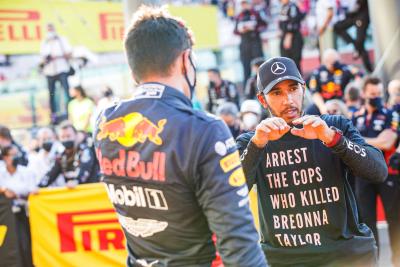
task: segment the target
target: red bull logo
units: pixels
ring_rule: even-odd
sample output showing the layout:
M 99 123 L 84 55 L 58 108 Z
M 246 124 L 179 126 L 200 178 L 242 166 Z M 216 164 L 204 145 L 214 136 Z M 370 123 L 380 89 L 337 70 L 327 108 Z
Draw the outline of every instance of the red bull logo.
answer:
M 157 145 L 162 145 L 162 138 L 158 135 L 162 132 L 167 121 L 166 119 L 159 120 L 157 125 L 152 122 L 141 114 L 140 113 L 134 112 L 107 122 L 104 116 L 99 125 L 99 132 L 95 138 L 99 141 L 108 138 L 112 142 L 116 141 L 120 144 L 126 147 L 134 146 L 138 142 L 143 144 L 147 140 Z

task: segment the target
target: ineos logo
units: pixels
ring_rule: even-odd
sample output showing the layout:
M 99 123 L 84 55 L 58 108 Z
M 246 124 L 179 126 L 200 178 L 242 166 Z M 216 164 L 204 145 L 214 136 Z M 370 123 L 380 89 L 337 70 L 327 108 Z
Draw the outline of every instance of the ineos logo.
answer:
M 271 69 L 272 73 L 276 75 L 278 75 L 282 74 L 286 71 L 286 67 L 283 63 L 277 62 L 276 62 L 272 64 Z

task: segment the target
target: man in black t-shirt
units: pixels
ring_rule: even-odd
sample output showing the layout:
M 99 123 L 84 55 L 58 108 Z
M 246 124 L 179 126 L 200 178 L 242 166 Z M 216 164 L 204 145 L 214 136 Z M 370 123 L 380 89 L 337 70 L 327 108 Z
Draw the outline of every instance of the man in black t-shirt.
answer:
M 257 185 L 261 238 L 261 244 L 269 264 L 274 266 L 373 266 L 376 262 L 376 243 L 371 230 L 359 221 L 356 202 L 347 178 L 353 175 L 372 182 L 383 182 L 387 175 L 387 169 L 382 153 L 377 149 L 367 144 L 349 120 L 339 116 L 324 115 L 320 116 L 303 115 L 303 104 L 305 89 L 304 81 L 292 59 L 281 57 L 269 59 L 261 66 L 258 75 L 259 102 L 272 113 L 272 117 L 264 120 L 257 126 L 255 131 L 241 135 L 237 141 L 248 186 Z

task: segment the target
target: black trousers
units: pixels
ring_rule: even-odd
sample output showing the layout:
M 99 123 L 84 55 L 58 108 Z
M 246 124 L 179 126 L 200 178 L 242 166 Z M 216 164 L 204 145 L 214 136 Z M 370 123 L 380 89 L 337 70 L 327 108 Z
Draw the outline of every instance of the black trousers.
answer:
M 14 213 L 16 221 L 16 228 L 18 241 L 19 251 L 20 249 L 21 262 L 23 267 L 33 267 L 31 244 L 30 225 L 29 220 L 26 214 L 24 206 L 20 208 L 22 209 L 18 212 Z
M 364 44 L 366 39 L 366 35 L 369 23 L 369 19 L 368 15 L 357 16 L 347 17 L 343 20 L 338 22 L 334 25 L 334 30 L 337 35 L 343 38 L 345 42 L 353 44 L 355 48 L 359 54 L 363 62 L 365 68 L 370 72 L 372 72 L 372 65 L 369 58 L 367 51 L 365 49 Z M 352 26 L 356 26 L 356 37 L 354 40 L 347 31 Z
M 376 209 L 376 199 L 378 195 L 381 197 L 387 221 L 392 255 L 392 262 L 398 267 L 400 263 L 400 190 L 397 176 L 389 175 L 387 179 L 384 183 L 375 184 L 367 182 L 359 178 L 356 178 L 355 186 L 356 188 L 356 195 L 362 222 L 366 223 L 373 232 L 379 249 L 379 238 L 377 230 Z
M 285 49 L 283 45 L 285 34 L 282 36 L 280 44 L 280 50 L 281 56 L 291 58 L 296 64 L 301 74 L 301 67 L 300 63 L 302 58 L 303 38 L 300 32 L 294 32 L 293 35 L 292 44 L 290 48 L 289 49 Z
M 243 72 L 244 78 L 243 84 L 245 87 L 246 81 L 250 78 L 251 72 L 251 65 L 250 65 L 252 60 L 259 57 L 263 57 L 262 43 L 260 38 L 252 38 L 250 39 L 242 38 L 240 45 L 240 59 L 243 67 L 244 73 Z
M 56 82 L 59 81 L 64 90 L 65 102 L 65 110 L 67 110 L 67 104 L 70 100 L 71 98 L 69 94 L 68 74 L 66 73 L 60 73 L 60 74 L 53 76 L 46 76 L 47 80 L 48 87 L 49 93 L 49 102 L 51 113 L 52 115 L 57 113 L 57 109 L 55 99 Z

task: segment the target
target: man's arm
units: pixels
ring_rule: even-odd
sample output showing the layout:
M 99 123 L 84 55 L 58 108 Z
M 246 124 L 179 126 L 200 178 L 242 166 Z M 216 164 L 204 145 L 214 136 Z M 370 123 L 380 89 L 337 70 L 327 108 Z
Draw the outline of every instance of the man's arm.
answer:
M 199 141 L 199 145 L 202 149 L 197 157 L 197 167 L 193 171 L 193 175 L 197 174 L 195 182 L 195 191 L 200 205 L 207 218 L 211 231 L 215 233 L 217 237 L 217 247 L 225 266 L 258 267 L 266 267 L 265 257 L 258 242 L 259 237 L 254 225 L 253 219 L 248 206 L 248 190 L 245 184 L 245 179 L 242 168 L 240 164 L 239 154 L 236 149 L 234 141 L 227 127 L 221 121 L 211 122 L 211 124 Z
M 255 180 L 257 168 L 261 161 L 261 157 L 263 150 L 262 148 L 258 148 L 251 140 L 251 139 L 254 134 L 253 131 L 249 133 L 245 133 L 239 136 L 236 140 L 238 150 L 239 150 L 241 162 L 246 179 L 246 184 L 250 190 L 255 183 L 256 179 Z
M 77 177 L 76 178 L 78 179 L 79 183 L 86 183 L 90 177 L 91 173 L 92 168 L 93 170 L 93 165 L 96 164 L 95 157 L 90 148 L 86 147 L 82 152 L 80 159 L 79 172 Z
M 59 159 L 56 159 L 52 167 L 48 173 L 42 178 L 38 186 L 39 187 L 47 187 L 53 183 L 61 173 L 61 165 Z
M 373 138 L 365 138 L 365 141 L 369 144 L 381 150 L 388 150 L 393 147 L 397 139 L 397 133 L 395 132 L 391 129 L 386 129 L 380 133 L 377 137 Z
M 343 162 L 348 166 L 352 173 L 356 176 L 372 182 L 382 182 L 386 179 L 388 172 L 384 158 L 381 151 L 365 142 L 365 141 L 358 131 L 353 125 L 350 120 L 338 116 L 334 116 L 333 125 L 342 131 L 343 135 L 337 144 L 331 148 L 333 153 L 340 157 Z

